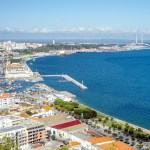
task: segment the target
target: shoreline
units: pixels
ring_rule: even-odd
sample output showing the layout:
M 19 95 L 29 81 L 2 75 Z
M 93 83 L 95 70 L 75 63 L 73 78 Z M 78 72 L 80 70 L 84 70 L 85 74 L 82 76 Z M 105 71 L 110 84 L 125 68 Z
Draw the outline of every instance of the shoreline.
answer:
M 112 118 L 117 122 L 124 124 L 127 123 L 131 126 L 136 129 L 140 128 L 144 131 L 143 132 L 149 133 L 150 135 L 150 129 L 147 129 L 143 127 L 136 125 L 133 123 L 131 123 L 127 121 L 120 119 L 118 119 L 118 118 L 104 113 L 98 110 L 93 108 L 90 106 L 88 106 L 82 103 L 77 99 L 77 102 L 80 102 L 78 103 L 84 106 L 88 107 L 94 110 L 99 114 L 101 114 L 105 116 L 111 117 Z M 36 58 L 37 58 L 37 59 L 41 57 L 44 57 L 49 56 L 47 57 L 52 56 L 60 56 L 58 55 L 41 55 L 43 56 L 39 56 L 33 57 Z M 106 51 L 108 52 L 104 52 L 105 53 L 122 52 L 127 52 L 125 51 L 116 51 L 110 52 Z M 24 62 L 26 63 L 31 60 L 34 58 L 29 58 L 30 59 L 28 59 Z M 130 50 L 133 51 L 141 51 L 139 50 Z M 81 52 L 84 53 L 89 53 L 87 52 Z M 98 53 L 96 52 L 90 52 L 93 53 Z M 99 53 L 103 53 L 102 51 Z M 74 53 L 72 54 L 76 54 L 78 53 Z M 129 50 L 126 51 L 129 52 Z M 142 49 L 145 50 L 147 49 Z M 28 67 L 31 69 L 29 66 Z
M 142 128 L 140 129 L 144 130 L 142 131 L 148 133 L 150 134 L 150 130 L 140 126 L 134 124 L 127 121 L 122 120 L 110 115 L 104 113 L 98 110 L 93 108 L 90 106 L 86 105 L 82 103 L 77 100 L 78 103 L 86 107 L 88 107 L 94 110 L 99 114 L 106 116 L 107 116 L 114 119 L 114 121 L 124 124 L 127 123 L 132 127 L 136 129 Z

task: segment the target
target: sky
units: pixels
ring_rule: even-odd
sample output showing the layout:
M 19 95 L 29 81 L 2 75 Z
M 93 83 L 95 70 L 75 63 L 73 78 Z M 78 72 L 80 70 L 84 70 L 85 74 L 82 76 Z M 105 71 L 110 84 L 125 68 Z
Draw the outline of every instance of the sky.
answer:
M 131 39 L 135 38 L 136 33 L 140 37 L 143 32 L 146 39 L 150 39 L 150 21 L 149 17 L 150 11 L 149 7 L 150 5 L 150 0 L 1 0 L 0 5 L 0 39 L 91 39 L 119 39 Z

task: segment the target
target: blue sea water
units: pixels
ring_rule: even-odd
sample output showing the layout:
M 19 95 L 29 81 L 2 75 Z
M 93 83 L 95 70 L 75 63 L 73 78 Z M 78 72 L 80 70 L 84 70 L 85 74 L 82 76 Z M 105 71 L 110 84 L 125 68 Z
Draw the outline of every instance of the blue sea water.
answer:
M 57 82 L 61 79 L 54 77 L 44 78 L 44 83 L 58 90 L 66 90 L 76 95 L 78 100 L 82 103 L 100 111 L 123 120 L 130 122 L 145 128 L 150 129 L 150 50 L 142 50 L 140 51 L 121 52 L 105 53 L 82 53 L 73 55 L 65 56 L 54 56 L 42 57 L 37 59 L 33 62 L 32 60 L 28 61 L 28 65 L 30 66 L 33 71 L 37 71 L 41 74 L 67 74 L 75 79 L 80 82 L 83 80 L 84 84 L 89 88 L 86 90 L 82 90 L 75 85 L 69 82 Z

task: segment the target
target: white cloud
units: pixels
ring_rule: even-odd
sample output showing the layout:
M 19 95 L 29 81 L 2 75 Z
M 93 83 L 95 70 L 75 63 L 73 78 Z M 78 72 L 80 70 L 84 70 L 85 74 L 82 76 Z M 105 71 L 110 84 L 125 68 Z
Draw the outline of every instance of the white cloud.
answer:
M 82 27 L 79 27 L 78 30 L 81 31 L 85 31 L 86 29 Z
M 8 27 L 5 28 L 0 31 L 9 32 L 13 32 L 14 30 Z
M 58 33 L 62 34 L 60 33 L 66 34 L 64 33 L 69 34 L 89 34 L 87 33 L 94 34 L 102 34 L 100 33 L 105 34 L 132 34 L 139 33 L 150 34 L 150 28 L 149 30 L 145 30 L 129 29 L 115 29 L 111 27 L 106 27 L 90 28 L 79 27 L 77 28 L 71 28 L 65 29 L 53 30 L 46 28 L 40 28 L 42 29 L 37 28 L 29 30 L 21 29 L 13 29 L 9 27 L 5 27 L 7 28 L 0 29 L 0 32 L 8 32 L 12 33 L 10 32 L 21 33 L 37 33 L 46 34 L 51 33 L 56 34 L 54 33 L 60 34 Z
M 110 27 L 100 27 L 99 26 L 98 31 L 105 32 L 110 32 L 114 31 L 114 29 Z

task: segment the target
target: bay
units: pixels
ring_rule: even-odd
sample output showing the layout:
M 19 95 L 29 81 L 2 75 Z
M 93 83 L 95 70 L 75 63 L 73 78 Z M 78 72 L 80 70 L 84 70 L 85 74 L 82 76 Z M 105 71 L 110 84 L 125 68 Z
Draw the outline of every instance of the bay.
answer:
M 44 78 L 44 83 L 58 90 L 64 91 L 65 90 L 71 92 L 76 95 L 78 100 L 82 103 L 91 107 L 97 110 L 131 123 L 145 128 L 150 129 L 150 50 L 142 50 L 138 51 L 135 51 L 98 53 L 82 53 L 66 56 L 50 56 L 38 58 L 35 62 L 31 60 L 27 62 L 28 66 L 34 71 L 38 71 L 41 75 L 50 74 L 66 74 L 81 82 L 83 81 L 88 88 L 87 90 L 82 90 L 78 87 L 72 83 L 68 82 L 59 82 L 62 78 L 54 77 Z

